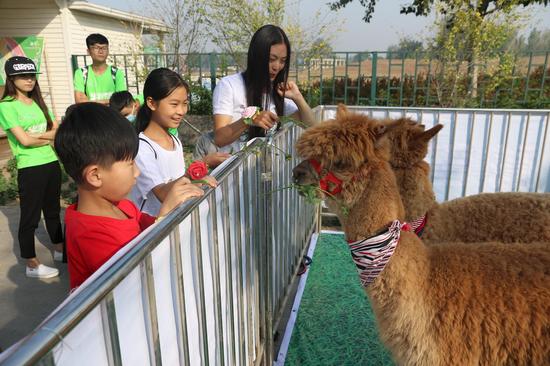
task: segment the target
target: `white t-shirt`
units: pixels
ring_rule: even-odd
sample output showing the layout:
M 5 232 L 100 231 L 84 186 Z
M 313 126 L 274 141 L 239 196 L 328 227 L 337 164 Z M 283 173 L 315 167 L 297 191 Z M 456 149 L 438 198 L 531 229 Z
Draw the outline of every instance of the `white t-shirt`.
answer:
M 220 80 L 216 86 L 213 93 L 213 114 L 231 115 L 233 123 L 241 118 L 243 110 L 248 106 L 247 103 L 245 85 L 242 73 L 237 73 L 225 77 Z M 288 116 L 299 110 L 296 105 L 290 98 L 284 98 L 284 116 Z M 269 110 L 275 113 L 276 109 L 274 103 L 270 101 Z
M 175 149 L 170 151 L 165 149 L 149 138 L 143 132 L 139 134 L 139 149 L 135 161 L 141 173 L 138 177 L 136 184 L 131 191 L 130 198 L 136 205 L 142 211 L 153 216 L 158 216 L 161 207 L 161 203 L 154 194 L 152 190 L 156 186 L 170 182 L 184 175 L 185 173 L 185 164 L 184 155 L 181 143 L 177 137 L 172 135 L 174 141 Z

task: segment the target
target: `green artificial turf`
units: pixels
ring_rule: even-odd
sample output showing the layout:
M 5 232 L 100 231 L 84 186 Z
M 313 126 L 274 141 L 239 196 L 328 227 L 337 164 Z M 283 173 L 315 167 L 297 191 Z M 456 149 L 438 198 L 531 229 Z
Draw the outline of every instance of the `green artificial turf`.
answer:
M 375 319 L 367 297 L 359 281 L 358 275 L 343 235 L 321 234 L 318 241 L 300 306 L 296 323 L 293 331 L 285 365 L 290 366 L 359 365 L 393 365 L 390 355 L 379 339 Z

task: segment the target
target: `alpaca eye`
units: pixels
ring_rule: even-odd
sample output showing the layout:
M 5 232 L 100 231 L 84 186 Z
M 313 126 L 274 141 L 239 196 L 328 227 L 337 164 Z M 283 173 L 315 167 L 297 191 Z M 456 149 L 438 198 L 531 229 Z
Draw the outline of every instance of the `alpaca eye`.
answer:
M 348 166 L 346 163 L 342 162 L 335 162 L 333 165 L 335 170 L 344 170 L 349 167 Z

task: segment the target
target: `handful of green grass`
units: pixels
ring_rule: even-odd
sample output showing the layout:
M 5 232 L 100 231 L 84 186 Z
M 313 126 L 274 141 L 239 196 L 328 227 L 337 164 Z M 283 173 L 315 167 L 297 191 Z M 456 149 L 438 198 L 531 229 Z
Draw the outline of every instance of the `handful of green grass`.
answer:
M 318 194 L 321 190 L 318 185 L 310 184 L 305 185 L 295 184 L 291 184 L 290 187 L 296 189 L 304 198 L 307 203 L 314 204 L 318 204 L 323 201 Z

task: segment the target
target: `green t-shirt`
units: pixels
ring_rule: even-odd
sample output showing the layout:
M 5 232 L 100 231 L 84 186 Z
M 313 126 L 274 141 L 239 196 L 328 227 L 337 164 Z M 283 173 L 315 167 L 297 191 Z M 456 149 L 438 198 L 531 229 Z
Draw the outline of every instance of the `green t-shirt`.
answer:
M 20 126 L 27 134 L 44 133 L 47 129 L 47 121 L 42 111 L 35 101 L 30 106 L 12 98 L 8 97 L 0 102 L 0 126 L 6 132 L 11 150 L 16 159 L 18 169 L 46 164 L 58 159 L 51 145 L 47 145 L 38 147 L 25 147 L 19 142 L 10 130 L 13 127 Z M 56 120 L 50 110 L 49 111 L 52 121 Z
M 126 82 L 124 74 L 122 70 L 118 69 L 115 75 L 115 80 L 113 80 L 110 64 L 101 75 L 96 75 L 93 71 L 92 67 L 88 65 L 88 71 L 86 87 L 85 86 L 83 74 L 81 69 L 76 70 L 74 76 L 74 88 L 75 90 L 86 94 L 90 101 L 101 100 L 108 100 L 114 92 L 127 90 Z
M 139 103 L 140 107 L 144 105 L 144 98 L 143 93 L 139 93 L 135 98 Z

